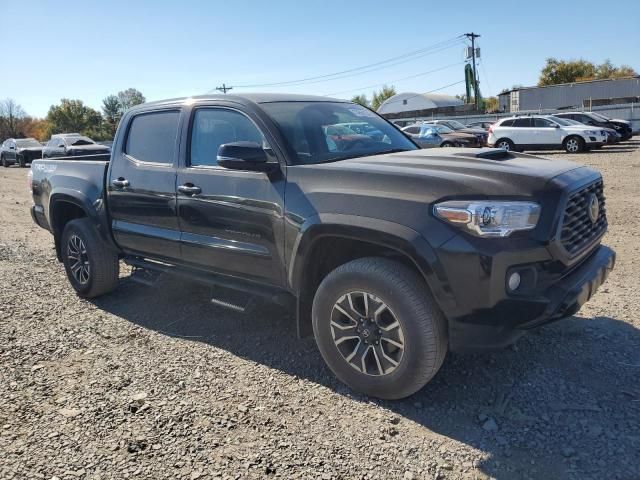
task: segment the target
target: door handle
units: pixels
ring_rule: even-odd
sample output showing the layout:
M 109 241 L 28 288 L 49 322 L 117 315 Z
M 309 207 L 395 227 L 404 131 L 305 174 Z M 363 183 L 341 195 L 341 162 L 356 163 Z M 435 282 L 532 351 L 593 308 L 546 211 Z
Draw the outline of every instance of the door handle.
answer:
M 116 188 L 124 188 L 129 186 L 129 181 L 121 177 L 120 178 L 113 180 L 112 183 Z
M 189 184 L 182 185 L 177 188 L 179 192 L 184 194 L 190 196 L 196 195 L 201 193 L 201 188 L 193 185 L 194 184 L 187 183 Z

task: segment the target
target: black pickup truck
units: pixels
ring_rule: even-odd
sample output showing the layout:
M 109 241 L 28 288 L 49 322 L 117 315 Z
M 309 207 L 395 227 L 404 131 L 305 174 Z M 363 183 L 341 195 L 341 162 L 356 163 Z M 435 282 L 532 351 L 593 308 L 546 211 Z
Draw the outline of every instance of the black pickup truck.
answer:
M 608 227 L 601 174 L 575 163 L 491 149 L 422 150 L 394 126 L 370 110 L 350 102 L 310 96 L 256 94 L 193 97 L 145 104 L 127 111 L 119 125 L 109 162 L 91 157 L 35 161 L 31 168 L 34 222 L 53 233 L 58 258 L 64 264 L 70 283 L 81 297 L 94 297 L 111 292 L 118 284 L 120 260 L 135 267 L 133 276 L 180 275 L 233 290 L 296 304 L 298 335 L 314 335 L 322 356 L 336 376 L 356 390 L 381 398 L 401 398 L 416 392 L 435 375 L 448 351 L 488 349 L 508 345 L 529 329 L 576 313 L 604 281 L 615 263 L 615 252 L 600 243 Z M 365 122 L 378 135 L 337 141 L 326 133 L 330 125 Z M 240 310 L 242 305 L 222 297 L 213 302 Z

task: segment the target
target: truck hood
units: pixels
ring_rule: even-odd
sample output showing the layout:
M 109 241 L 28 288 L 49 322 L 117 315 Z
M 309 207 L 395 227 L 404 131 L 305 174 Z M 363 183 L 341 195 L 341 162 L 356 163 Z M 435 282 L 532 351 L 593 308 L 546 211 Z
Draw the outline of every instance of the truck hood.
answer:
M 40 146 L 42 147 L 19 147 L 18 146 L 17 151 L 24 152 L 22 151 L 33 152 L 40 152 L 42 151 L 44 147 Z
M 301 189 L 327 192 L 396 198 L 418 201 L 422 203 L 453 196 L 496 197 L 536 197 L 554 178 L 571 171 L 583 169 L 585 175 L 598 175 L 594 171 L 573 162 L 556 159 L 549 159 L 495 149 L 476 149 L 448 148 L 444 154 L 440 149 L 430 150 L 425 149 L 357 158 L 322 164 L 292 167 L 291 180 L 301 179 Z M 318 170 L 311 176 L 317 179 L 321 177 L 325 180 L 312 185 L 306 182 L 305 170 Z M 573 173 L 572 180 L 583 175 Z M 295 174 L 299 168 L 302 176 Z
M 610 119 L 611 122 L 613 122 L 625 124 L 631 126 L 631 122 L 626 120 L 620 119 Z

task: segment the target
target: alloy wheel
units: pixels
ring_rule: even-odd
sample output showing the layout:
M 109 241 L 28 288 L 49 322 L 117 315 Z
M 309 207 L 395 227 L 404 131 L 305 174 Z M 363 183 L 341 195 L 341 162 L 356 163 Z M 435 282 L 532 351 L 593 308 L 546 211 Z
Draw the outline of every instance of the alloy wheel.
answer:
M 334 305 L 331 314 L 331 331 L 334 344 L 344 359 L 351 367 L 364 374 L 374 376 L 380 376 L 387 375 L 394 371 L 401 363 L 405 347 L 404 333 L 401 325 L 394 313 L 384 301 L 371 293 L 359 291 L 354 291 L 341 296 Z
M 569 152 L 574 153 L 578 152 L 579 150 L 579 144 L 578 140 L 572 138 L 568 140 L 566 144 L 566 148 Z
M 90 278 L 90 264 L 85 244 L 81 238 L 76 235 L 72 235 L 69 240 L 67 246 L 67 256 L 69 260 L 69 268 L 75 280 L 83 285 L 87 284 Z
M 510 151 L 510 146 L 508 142 L 503 141 L 498 144 L 498 147 L 504 150 L 509 151 Z

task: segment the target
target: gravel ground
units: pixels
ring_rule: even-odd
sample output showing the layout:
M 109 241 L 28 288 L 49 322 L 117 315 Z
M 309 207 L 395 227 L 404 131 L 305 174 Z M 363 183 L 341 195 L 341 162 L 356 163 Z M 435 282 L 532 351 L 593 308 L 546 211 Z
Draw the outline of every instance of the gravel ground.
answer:
M 0 169 L 0 475 L 1 479 L 212 478 L 368 478 L 401 479 L 640 478 L 640 321 L 637 316 L 640 267 L 636 253 L 640 244 L 640 141 L 569 157 L 601 170 L 605 178 L 610 230 L 604 241 L 618 251 L 617 268 L 592 301 L 575 316 L 525 335 L 514 347 L 490 355 L 449 356 L 435 380 L 409 399 L 394 402 L 378 401 L 354 394 L 337 382 L 324 365 L 312 339 L 297 340 L 292 315 L 267 304 L 256 304 L 249 314 L 241 315 L 208 304 L 208 289 L 191 283 L 164 281 L 155 289 L 124 281 L 115 293 L 91 302 L 78 299 L 68 284 L 62 267 L 56 262 L 50 234 L 32 225 L 24 169 Z M 562 152 L 548 152 L 550 158 L 566 157 Z

